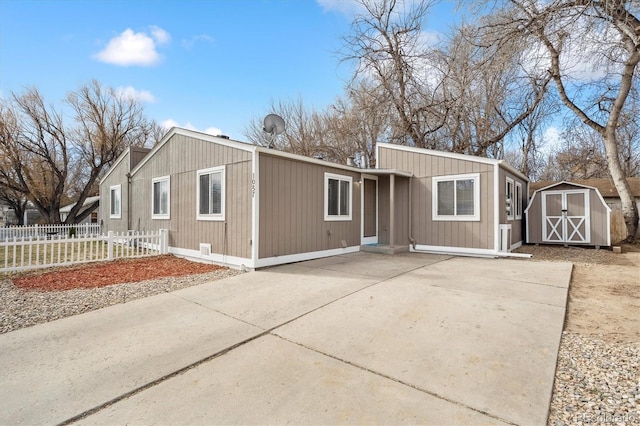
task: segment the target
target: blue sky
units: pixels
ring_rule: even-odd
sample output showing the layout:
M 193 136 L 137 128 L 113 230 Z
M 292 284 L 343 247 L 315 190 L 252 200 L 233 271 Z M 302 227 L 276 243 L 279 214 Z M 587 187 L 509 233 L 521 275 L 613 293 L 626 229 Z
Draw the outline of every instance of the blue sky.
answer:
M 243 130 L 252 118 L 267 114 L 270 101 L 302 99 L 306 105 L 324 109 L 340 95 L 351 73 L 349 65 L 341 64 L 335 52 L 341 48 L 340 36 L 347 32 L 356 6 L 349 0 L 192 0 L 134 1 L 106 0 L 0 0 L 0 96 L 6 98 L 13 92 L 19 93 L 29 86 L 37 86 L 48 102 L 59 106 L 66 94 L 93 79 L 141 99 L 148 116 L 165 125 L 177 125 L 214 133 L 221 132 L 235 139 L 244 140 Z M 429 21 L 435 24 L 426 31 L 444 31 L 453 18 L 450 4 L 437 8 Z

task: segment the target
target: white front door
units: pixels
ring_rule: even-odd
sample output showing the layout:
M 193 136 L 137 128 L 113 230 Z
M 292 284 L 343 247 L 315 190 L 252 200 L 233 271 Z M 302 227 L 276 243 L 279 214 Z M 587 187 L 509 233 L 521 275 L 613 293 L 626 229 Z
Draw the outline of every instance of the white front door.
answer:
M 361 179 L 361 209 L 362 213 L 361 222 L 361 244 L 378 244 L 378 184 L 377 177 L 373 176 L 363 176 Z
M 589 189 L 581 190 L 547 191 L 542 194 L 542 238 L 543 242 L 561 243 L 590 243 L 590 235 L 589 198 Z

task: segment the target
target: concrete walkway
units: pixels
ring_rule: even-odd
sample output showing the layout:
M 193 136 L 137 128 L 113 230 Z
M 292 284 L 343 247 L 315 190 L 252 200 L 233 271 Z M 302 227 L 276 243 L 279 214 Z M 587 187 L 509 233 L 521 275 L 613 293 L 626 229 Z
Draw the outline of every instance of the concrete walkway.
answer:
M 431 424 L 546 424 L 572 266 L 566 263 L 542 263 L 517 260 L 460 258 L 421 254 L 386 255 L 357 253 L 267 269 L 123 304 L 0 335 L 0 424 L 49 424 L 77 422 L 81 424 L 265 424 L 410 423 Z

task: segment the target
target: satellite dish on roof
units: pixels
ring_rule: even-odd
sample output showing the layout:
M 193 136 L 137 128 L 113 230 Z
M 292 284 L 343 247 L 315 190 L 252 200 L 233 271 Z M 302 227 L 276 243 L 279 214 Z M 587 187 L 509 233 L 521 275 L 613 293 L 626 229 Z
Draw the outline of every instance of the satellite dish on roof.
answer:
M 270 114 L 265 117 L 263 125 L 263 130 L 270 135 L 268 146 L 269 148 L 273 148 L 273 143 L 276 136 L 284 132 L 285 128 L 285 123 L 282 117 L 278 115 L 274 114 Z
M 280 134 L 284 131 L 285 127 L 285 123 L 283 119 L 279 116 L 275 114 L 270 114 L 265 117 L 263 130 L 268 133 L 272 135 Z

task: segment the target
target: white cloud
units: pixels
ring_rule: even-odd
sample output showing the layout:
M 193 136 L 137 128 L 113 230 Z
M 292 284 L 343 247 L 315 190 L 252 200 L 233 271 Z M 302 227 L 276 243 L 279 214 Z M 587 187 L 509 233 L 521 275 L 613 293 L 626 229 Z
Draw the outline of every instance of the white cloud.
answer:
M 209 134 L 214 136 L 218 136 L 223 134 L 219 128 L 211 126 L 212 127 L 207 127 L 204 131 L 200 130 L 194 126 L 190 121 L 185 124 L 181 125 L 176 121 L 170 118 L 161 122 L 160 121 L 160 126 L 167 130 L 171 129 L 173 127 L 179 127 L 191 130 Z
M 190 39 L 184 39 L 182 42 L 183 47 L 188 50 L 192 48 L 197 43 L 202 42 L 210 44 L 214 44 L 216 40 L 212 37 L 206 34 L 201 34 L 199 35 L 194 36 Z
M 538 147 L 545 156 L 553 154 L 560 147 L 562 140 L 561 132 L 558 128 L 554 126 L 550 126 L 544 130 L 543 135 L 543 142 L 541 147 Z
M 151 103 L 155 103 L 156 99 L 151 92 L 144 90 L 138 90 L 131 86 L 127 86 L 125 87 L 118 87 L 116 90 L 117 95 L 123 98 L 128 99 L 136 100 L 142 102 Z
M 204 133 L 210 134 L 216 136 L 222 135 L 222 131 L 218 128 L 214 127 L 207 127 L 209 128 L 205 129 Z
M 157 26 L 151 26 L 150 29 L 151 35 L 155 40 L 157 43 L 161 44 L 165 44 L 169 42 L 171 38 L 168 32 L 167 32 L 163 29 Z
M 151 28 L 151 35 L 141 32 L 137 33 L 128 28 L 119 35 L 111 39 L 105 48 L 94 56 L 100 61 L 122 66 L 136 65 L 143 66 L 149 66 L 157 64 L 161 61 L 161 55 L 156 51 L 157 44 L 164 44 L 168 42 L 170 38 L 169 34 L 161 28 L 155 26 Z

